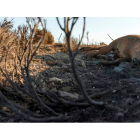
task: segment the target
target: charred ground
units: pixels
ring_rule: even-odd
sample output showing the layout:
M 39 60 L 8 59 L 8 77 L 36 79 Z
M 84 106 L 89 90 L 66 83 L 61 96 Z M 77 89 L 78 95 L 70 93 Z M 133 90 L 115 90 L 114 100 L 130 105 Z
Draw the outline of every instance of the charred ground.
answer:
M 128 67 L 124 70 L 117 72 L 113 69 L 119 66 L 117 65 L 105 66 L 94 63 L 100 58 L 87 59 L 83 53 L 84 52 L 79 52 L 76 58 L 75 63 L 79 73 L 88 95 L 91 95 L 94 100 L 98 101 L 102 101 L 116 108 L 119 108 L 119 110 L 115 110 L 110 108 L 103 107 L 91 105 L 84 107 L 72 107 L 67 106 L 60 108 L 54 108 L 55 111 L 58 111 L 69 116 L 73 116 L 68 121 L 62 120 L 61 122 L 140 122 L 140 105 L 139 101 L 140 95 L 140 72 L 138 66 Z M 36 59 L 41 59 L 42 63 L 49 68 L 39 73 L 42 75 L 44 81 L 43 82 L 46 89 L 52 91 L 60 93 L 61 91 L 69 93 L 75 95 L 81 94 L 79 90 L 78 85 L 75 81 L 69 60 L 68 54 L 61 51 L 60 47 L 54 47 L 48 48 L 44 55 L 40 55 L 36 56 Z M 19 104 L 25 108 L 29 109 L 39 114 L 44 112 L 43 111 L 33 99 L 28 103 L 8 92 L 2 89 L 4 95 L 9 99 Z M 2 122 L 25 122 L 27 121 L 11 112 L 6 108 L 2 108 L 0 120 Z M 53 77 L 57 78 L 62 81 L 55 82 L 49 79 Z M 76 98 L 72 100 L 80 100 L 83 102 L 82 98 L 76 99 Z M 7 112 L 8 114 L 3 113 L 3 110 Z M 56 51 L 52 51 L 53 48 Z M 63 97 L 66 99 L 67 97 Z

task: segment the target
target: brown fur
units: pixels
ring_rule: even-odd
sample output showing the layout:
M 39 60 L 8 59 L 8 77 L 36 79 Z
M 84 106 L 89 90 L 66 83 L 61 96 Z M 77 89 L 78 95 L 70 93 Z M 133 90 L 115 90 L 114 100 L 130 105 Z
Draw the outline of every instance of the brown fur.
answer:
M 80 48 L 80 52 L 81 51 L 85 52 L 95 50 L 99 50 L 107 45 L 98 45 L 100 46 L 91 47 L 93 46 L 89 47 L 91 46 L 87 47 L 84 47 Z
M 118 63 L 122 61 L 133 60 L 135 57 L 140 63 L 140 35 L 128 35 L 117 39 L 113 41 L 107 46 L 104 47 L 99 50 L 94 50 L 88 53 L 88 57 L 94 57 L 100 54 L 106 54 L 110 52 L 112 50 L 116 56 L 120 57 L 114 61 L 108 61 L 100 62 L 98 63 L 107 64 L 111 64 Z

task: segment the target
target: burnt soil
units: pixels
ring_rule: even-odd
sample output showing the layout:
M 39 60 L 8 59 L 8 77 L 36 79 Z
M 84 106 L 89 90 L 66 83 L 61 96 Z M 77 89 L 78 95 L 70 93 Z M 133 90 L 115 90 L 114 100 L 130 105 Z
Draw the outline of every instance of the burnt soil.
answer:
M 117 108 L 117 107 L 122 109 L 122 111 L 109 108 L 91 105 L 87 107 L 74 107 L 63 109 L 62 112 L 73 116 L 73 118 L 67 122 L 140 122 L 140 102 L 139 104 L 140 96 L 140 70 L 138 66 L 134 66 L 130 69 L 126 71 L 118 73 L 113 73 L 113 69 L 119 65 L 106 65 L 96 64 L 95 62 L 99 60 L 99 58 L 95 58 L 87 59 L 83 53 L 84 52 L 80 52 L 76 57 L 75 64 L 79 73 L 81 79 L 88 95 L 94 94 L 97 95 L 93 99 L 97 101 L 102 101 L 109 105 Z M 60 52 L 56 52 L 51 54 L 55 59 L 54 61 L 44 61 L 46 65 L 50 66 L 46 70 L 41 72 L 46 79 L 46 83 L 45 84 L 47 89 L 52 90 L 59 90 L 64 91 L 75 94 L 81 94 L 72 72 L 71 66 L 69 62 L 69 58 L 67 53 Z M 62 79 L 62 83 L 55 84 L 50 83 L 48 79 L 54 77 Z M 34 104 L 27 105 L 29 109 L 32 108 L 35 112 L 38 111 L 38 107 Z M 12 123 L 13 122 L 23 122 L 23 120 L 17 117 L 18 118 L 12 118 Z M 41 55 L 40 58 L 45 57 L 45 55 Z M 20 99 L 15 101 L 20 103 Z M 8 123 L 11 119 L 7 119 Z M 14 100 L 13 96 L 11 100 Z

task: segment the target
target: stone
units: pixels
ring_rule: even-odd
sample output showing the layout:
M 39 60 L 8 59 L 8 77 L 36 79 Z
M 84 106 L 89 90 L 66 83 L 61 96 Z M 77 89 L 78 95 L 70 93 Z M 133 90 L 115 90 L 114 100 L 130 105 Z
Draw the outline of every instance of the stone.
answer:
M 46 55 L 41 58 L 45 61 L 49 61 L 54 62 L 56 60 L 53 56 L 49 55 Z
M 129 62 L 124 62 L 120 63 L 118 67 L 123 68 L 127 68 L 131 65 L 130 64 Z
M 4 111 L 11 111 L 5 106 L 1 109 Z
M 115 73 L 121 73 L 124 69 L 120 67 L 115 67 L 112 72 Z
M 63 82 L 63 80 L 59 78 L 55 77 L 53 77 L 48 80 L 51 82 L 62 84 Z
M 124 62 L 120 63 L 118 67 L 123 68 L 123 72 L 124 70 L 126 72 L 131 70 L 131 66 L 129 62 Z
M 65 97 L 69 97 L 74 99 L 78 99 L 79 95 L 75 93 L 76 94 L 74 94 L 67 92 L 58 90 L 58 91 L 60 95 L 60 96 Z
M 119 66 L 114 68 L 113 71 L 113 72 L 121 74 L 124 72 L 130 71 L 131 67 L 130 63 L 128 62 L 123 62 L 119 64 Z

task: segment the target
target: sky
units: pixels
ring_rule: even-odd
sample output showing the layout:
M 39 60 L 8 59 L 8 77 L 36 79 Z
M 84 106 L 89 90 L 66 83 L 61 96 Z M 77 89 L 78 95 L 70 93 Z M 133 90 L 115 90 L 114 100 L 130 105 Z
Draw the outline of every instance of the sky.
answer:
M 116 39 L 122 36 L 128 35 L 131 34 L 140 34 L 140 17 L 86 17 L 86 28 L 84 37 L 83 42 L 87 43 L 86 36 L 86 32 L 89 32 L 89 42 L 92 43 L 92 42 L 95 43 L 104 42 L 107 44 L 111 43 L 112 40 L 109 38 L 107 34 L 108 34 L 114 39 Z M 63 40 L 64 34 L 62 30 L 59 27 L 55 17 L 44 17 L 44 19 L 47 19 L 47 29 L 52 33 L 54 37 L 56 42 L 57 42 L 60 35 L 62 33 L 61 41 Z M 83 19 L 84 18 L 80 17 L 77 22 L 73 30 L 72 36 L 79 38 L 79 34 L 80 36 L 82 33 Z M 14 20 L 14 28 L 17 28 L 18 26 L 19 25 L 26 24 L 26 20 L 25 17 L 8 17 L 8 21 L 9 20 L 13 18 Z M 63 27 L 63 18 L 61 17 L 59 18 L 62 25 Z M 2 21 L 4 18 L 5 17 L 0 17 L 0 21 Z

